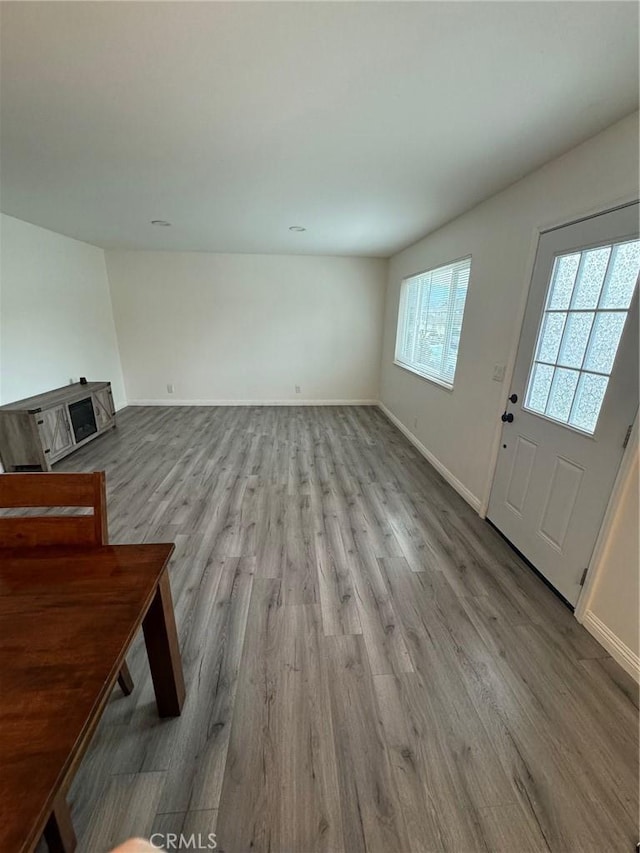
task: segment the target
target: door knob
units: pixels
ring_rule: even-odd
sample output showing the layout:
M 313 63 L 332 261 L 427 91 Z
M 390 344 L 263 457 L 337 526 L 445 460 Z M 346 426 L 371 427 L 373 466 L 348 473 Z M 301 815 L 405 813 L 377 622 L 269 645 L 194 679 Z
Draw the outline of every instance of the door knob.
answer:
M 502 422 L 511 423 L 512 423 L 514 419 L 514 415 L 511 413 L 507 413 L 506 411 L 502 414 L 501 418 Z
M 513 404 L 517 403 L 518 399 L 518 398 L 517 394 L 513 393 L 512 393 L 509 398 L 509 401 Z

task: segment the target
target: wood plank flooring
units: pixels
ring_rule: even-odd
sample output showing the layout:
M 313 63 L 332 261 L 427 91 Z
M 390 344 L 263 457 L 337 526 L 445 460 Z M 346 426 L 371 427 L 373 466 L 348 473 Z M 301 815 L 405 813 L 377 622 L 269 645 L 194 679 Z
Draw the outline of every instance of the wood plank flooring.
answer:
M 110 533 L 113 542 L 176 541 L 171 577 L 188 694 L 181 719 L 159 721 L 140 637 L 128 657 L 137 687 L 129 698 L 115 690 L 94 741 L 69 792 L 81 850 L 101 853 L 131 834 L 216 832 L 219 849 L 229 853 L 455 853 L 531 851 L 633 851 L 637 837 L 638 777 L 637 688 L 544 585 L 436 473 L 376 407 L 281 407 L 225 408 L 130 408 L 118 415 L 118 429 L 64 461 L 55 470 L 107 471 Z

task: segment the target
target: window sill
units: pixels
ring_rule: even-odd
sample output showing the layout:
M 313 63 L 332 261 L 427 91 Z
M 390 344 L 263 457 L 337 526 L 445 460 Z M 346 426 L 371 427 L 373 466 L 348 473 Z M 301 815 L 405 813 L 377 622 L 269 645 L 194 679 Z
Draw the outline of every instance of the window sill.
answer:
M 434 385 L 446 391 L 451 392 L 453 391 L 453 385 L 449 384 L 442 380 L 417 370 L 404 363 L 394 359 L 394 365 L 397 366 L 413 375 Z

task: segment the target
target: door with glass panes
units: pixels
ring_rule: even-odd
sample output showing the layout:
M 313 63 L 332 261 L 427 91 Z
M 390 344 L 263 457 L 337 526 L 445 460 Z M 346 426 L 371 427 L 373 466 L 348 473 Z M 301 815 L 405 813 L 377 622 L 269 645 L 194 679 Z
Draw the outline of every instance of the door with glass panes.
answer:
M 640 268 L 640 242 L 638 238 L 638 203 L 541 234 L 512 382 L 505 408 L 500 449 L 487 517 L 572 606 L 576 604 L 638 405 L 638 276 Z

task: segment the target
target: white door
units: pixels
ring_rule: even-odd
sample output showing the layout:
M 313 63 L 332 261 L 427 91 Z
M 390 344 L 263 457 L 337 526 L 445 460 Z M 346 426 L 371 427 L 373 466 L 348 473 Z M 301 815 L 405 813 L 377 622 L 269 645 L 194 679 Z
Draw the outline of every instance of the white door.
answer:
M 640 242 L 638 238 L 638 203 L 545 233 L 540 238 L 510 394 L 506 405 L 500 450 L 487 517 L 572 606 L 576 603 L 622 456 L 623 449 L 638 408 L 638 275 L 640 268 Z

